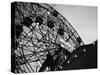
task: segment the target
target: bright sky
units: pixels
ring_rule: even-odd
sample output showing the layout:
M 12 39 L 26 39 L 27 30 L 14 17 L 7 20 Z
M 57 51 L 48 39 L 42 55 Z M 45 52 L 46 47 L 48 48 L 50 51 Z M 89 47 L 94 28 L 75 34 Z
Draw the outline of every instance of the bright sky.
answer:
M 97 7 L 89 6 L 83 6 L 69 5 L 62 5 L 56 4 L 54 8 L 58 11 L 66 18 L 67 18 L 67 19 L 72 25 L 78 33 L 86 45 L 87 44 L 94 42 L 97 38 Z

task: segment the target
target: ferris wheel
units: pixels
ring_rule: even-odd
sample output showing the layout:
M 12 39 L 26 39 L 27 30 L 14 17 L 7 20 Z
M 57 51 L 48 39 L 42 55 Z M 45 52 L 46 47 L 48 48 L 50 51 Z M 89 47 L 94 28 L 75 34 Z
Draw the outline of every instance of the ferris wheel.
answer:
M 65 17 L 64 17 L 57 11 L 51 6 L 47 4 L 43 3 L 36 3 L 18 2 L 14 2 L 12 5 L 12 13 L 14 13 L 14 19 L 12 15 L 13 22 L 12 20 L 12 27 L 14 27 L 15 28 L 12 33 L 12 44 L 13 42 L 12 49 L 12 58 L 14 62 L 13 65 L 14 65 L 13 69 L 15 73 L 23 73 L 34 72 L 51 71 L 55 71 L 61 69 L 62 69 L 62 64 L 66 63 L 65 62 L 69 64 L 70 62 L 70 60 L 68 60 L 68 57 L 72 55 L 72 54 L 79 46 L 84 45 L 84 43 L 81 38 L 76 31 L 72 26 L 67 20 Z M 55 61 L 57 61 L 56 64 L 55 64 Z M 54 63 L 54 64 L 50 64 L 53 63 Z M 75 57 L 77 57 L 76 55 Z

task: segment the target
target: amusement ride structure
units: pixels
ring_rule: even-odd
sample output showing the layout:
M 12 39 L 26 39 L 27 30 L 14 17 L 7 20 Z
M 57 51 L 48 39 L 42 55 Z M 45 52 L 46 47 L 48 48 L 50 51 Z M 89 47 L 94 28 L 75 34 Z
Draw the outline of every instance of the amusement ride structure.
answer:
M 77 49 L 80 47 L 84 45 L 84 43 L 81 38 L 78 34 L 77 32 L 68 21 L 65 17 L 64 17 L 57 11 L 51 6 L 45 3 L 35 3 L 19 2 L 15 2 L 10 6 L 12 7 L 11 12 L 12 16 L 11 17 L 12 20 L 11 24 L 12 30 L 11 35 L 12 33 L 11 40 L 12 43 L 11 48 L 11 56 L 12 60 L 11 62 L 12 64 L 11 69 L 12 67 L 12 72 L 19 73 L 37 72 L 50 71 L 57 71 L 62 69 L 63 67 L 62 65 L 66 63 L 68 65 L 74 61 L 75 59 L 79 57 L 86 52 L 86 49 Z

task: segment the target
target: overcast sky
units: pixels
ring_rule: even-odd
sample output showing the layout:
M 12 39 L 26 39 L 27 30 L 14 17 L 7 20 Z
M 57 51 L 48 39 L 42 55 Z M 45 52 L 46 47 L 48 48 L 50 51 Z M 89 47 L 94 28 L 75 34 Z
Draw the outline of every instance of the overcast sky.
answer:
M 89 6 L 83 6 L 69 5 L 62 5 L 56 4 L 54 8 L 58 11 L 66 18 L 67 18 L 67 19 L 72 25 L 78 33 L 86 45 L 87 44 L 94 42 L 97 38 L 97 7 Z

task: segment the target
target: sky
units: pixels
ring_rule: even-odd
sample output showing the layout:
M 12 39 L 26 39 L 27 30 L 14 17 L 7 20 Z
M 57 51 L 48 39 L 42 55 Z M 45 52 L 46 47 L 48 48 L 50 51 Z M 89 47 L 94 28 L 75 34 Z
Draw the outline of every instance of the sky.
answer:
M 57 11 L 61 13 L 72 25 L 74 28 L 78 33 L 80 37 L 81 37 L 85 44 L 89 44 L 93 42 L 97 39 L 98 35 L 97 34 L 97 26 L 98 28 L 97 23 L 97 7 L 93 6 L 86 6 L 72 5 L 68 5 L 56 4 L 54 7 Z

